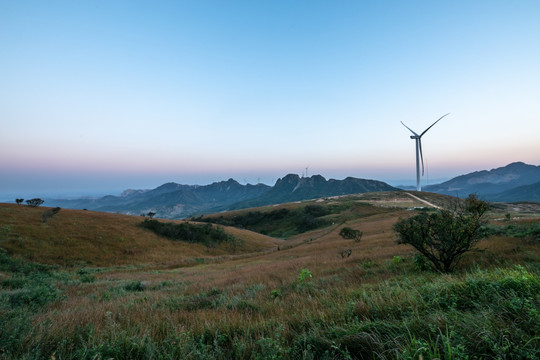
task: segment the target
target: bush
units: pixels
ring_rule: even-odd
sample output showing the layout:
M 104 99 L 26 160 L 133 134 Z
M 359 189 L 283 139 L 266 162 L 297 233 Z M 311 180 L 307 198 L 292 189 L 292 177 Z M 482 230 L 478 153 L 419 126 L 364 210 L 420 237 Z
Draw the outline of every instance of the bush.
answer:
M 444 209 L 432 214 L 422 213 L 413 217 L 398 221 L 394 226 L 394 230 L 398 235 L 398 243 L 411 245 L 429 260 L 437 270 L 446 273 L 451 272 L 458 263 L 464 253 L 471 251 L 474 246 L 484 235 L 481 229 L 483 222 L 482 217 L 489 207 L 488 203 L 478 200 L 475 196 L 471 195 L 466 199 L 464 208 L 452 211 Z
M 226 217 L 222 215 L 220 216 L 201 217 L 192 218 L 193 221 L 206 222 L 247 229 L 253 231 L 266 235 L 277 237 L 285 237 L 327 226 L 331 223 L 325 216 L 332 213 L 332 207 L 327 207 L 320 205 L 307 205 L 291 210 L 284 208 L 267 211 L 251 211 Z
M 535 223 L 521 224 L 512 224 L 504 226 L 489 225 L 484 228 L 485 236 L 495 235 L 515 237 L 519 238 L 528 237 L 532 238 L 536 240 L 540 240 L 540 222 Z
M 45 223 L 51 218 L 58 213 L 61 209 L 60 207 L 56 207 L 42 213 L 42 222 Z
M 138 280 L 134 280 L 125 285 L 124 289 L 128 291 L 138 291 L 136 292 L 144 291 L 146 287 L 144 283 Z
M 327 215 L 331 212 L 326 208 L 320 205 L 306 205 L 304 208 L 304 213 L 310 215 L 314 217 L 319 217 Z
M 363 234 L 360 230 L 355 230 L 349 227 L 343 227 L 339 233 L 339 235 L 345 239 L 352 239 L 356 242 L 360 242 L 361 238 Z
M 312 276 L 312 274 L 310 270 L 306 268 L 305 268 L 300 271 L 297 281 L 301 284 L 311 280 Z
M 160 222 L 156 220 L 146 219 L 141 224 L 141 226 L 150 230 L 151 230 L 157 234 L 177 241 L 186 241 L 186 242 L 202 244 L 211 247 L 221 243 L 229 243 L 236 247 L 237 239 L 233 236 L 228 234 L 221 228 L 208 224 L 198 225 L 185 222 L 180 224 Z

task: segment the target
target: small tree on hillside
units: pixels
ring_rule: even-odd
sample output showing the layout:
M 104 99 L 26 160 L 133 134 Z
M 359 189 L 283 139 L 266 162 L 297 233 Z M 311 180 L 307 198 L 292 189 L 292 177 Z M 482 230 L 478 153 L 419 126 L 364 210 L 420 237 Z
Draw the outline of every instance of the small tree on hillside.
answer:
M 25 200 L 21 198 L 17 198 L 15 201 L 17 205 L 19 205 Z
M 484 224 L 483 216 L 489 208 L 489 204 L 480 200 L 474 195 L 470 195 L 465 201 L 465 205 L 454 210 L 443 209 L 431 214 L 422 213 L 413 217 L 398 221 L 393 227 L 398 236 L 397 242 L 401 244 L 410 244 L 430 261 L 437 270 L 446 273 L 451 272 L 459 262 L 463 254 L 471 250 L 483 237 L 480 227 Z
M 356 242 L 360 242 L 361 238 L 363 234 L 360 230 L 355 230 L 349 227 L 343 227 L 339 233 L 339 235 L 345 239 L 351 239 L 355 241 Z
M 33 198 L 35 199 L 26 200 L 27 205 L 31 207 L 37 207 L 44 203 L 44 200 L 37 198 Z
M 156 213 L 151 211 L 146 214 L 151 220 L 156 214 Z

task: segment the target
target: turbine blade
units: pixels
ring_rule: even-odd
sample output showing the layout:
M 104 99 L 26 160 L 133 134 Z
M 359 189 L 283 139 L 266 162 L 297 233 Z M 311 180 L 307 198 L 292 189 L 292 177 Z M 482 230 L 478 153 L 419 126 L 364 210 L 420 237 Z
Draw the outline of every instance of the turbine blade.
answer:
M 420 138 L 418 139 L 419 143 L 419 150 L 421 159 L 422 171 L 422 177 L 424 174 L 424 167 L 423 154 L 422 149 L 421 140 Z
M 443 118 L 451 113 L 448 113 L 446 114 L 441 117 L 425 130 L 425 131 L 421 133 L 420 137 L 422 136 L 432 127 Z
M 414 131 L 407 126 L 401 121 L 402 125 L 404 126 L 409 130 L 416 136 L 418 136 L 418 134 L 414 132 Z

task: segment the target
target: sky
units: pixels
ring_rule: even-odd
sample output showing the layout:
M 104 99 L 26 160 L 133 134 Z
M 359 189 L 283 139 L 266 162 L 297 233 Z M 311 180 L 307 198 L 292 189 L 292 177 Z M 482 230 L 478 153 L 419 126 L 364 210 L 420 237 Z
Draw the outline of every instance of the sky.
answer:
M 422 139 L 426 170 L 422 185 L 437 183 L 468 172 L 499 167 L 518 161 L 540 166 L 540 1 L 500 1 L 386 1 L 364 0 L 136 1 L 131 0 L 55 1 L 0 0 L 0 199 L 13 197 L 118 194 L 123 190 L 154 188 L 166 182 L 202 185 L 233 178 L 242 183 L 272 183 L 289 173 L 340 179 L 348 176 L 380 180 L 394 185 L 415 183 L 415 146 L 410 133 L 400 122 L 420 133 L 445 113 L 451 113 L 427 132 Z

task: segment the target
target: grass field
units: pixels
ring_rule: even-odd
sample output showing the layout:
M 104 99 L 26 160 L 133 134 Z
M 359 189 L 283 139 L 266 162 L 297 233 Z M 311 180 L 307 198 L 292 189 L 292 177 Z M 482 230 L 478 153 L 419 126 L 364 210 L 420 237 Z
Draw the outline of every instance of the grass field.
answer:
M 304 233 L 287 232 L 286 239 L 273 238 L 244 229 L 224 227 L 225 231 L 241 240 L 234 249 L 224 244 L 209 248 L 201 245 L 169 240 L 139 226 L 143 218 L 64 209 L 44 223 L 41 216 L 46 209 L 0 203 L 0 359 L 408 359 L 540 359 L 540 239 L 521 229 L 538 227 L 538 214 L 491 212 L 491 225 L 499 232 L 480 242 L 477 251 L 467 254 L 454 274 L 449 275 L 417 270 L 413 248 L 396 244 L 392 226 L 398 219 L 415 214 L 412 208 L 426 206 L 403 193 L 382 193 L 342 197 L 283 205 L 292 211 L 309 205 L 328 206 L 338 210 L 324 214 L 326 225 Z M 343 239 L 337 233 L 345 226 L 363 231 L 361 242 Z M 452 198 L 429 194 L 424 199 L 440 206 L 451 206 Z M 281 208 L 273 206 L 220 215 L 235 216 L 250 211 L 267 212 Z M 339 253 L 350 248 L 351 256 L 342 258 Z

